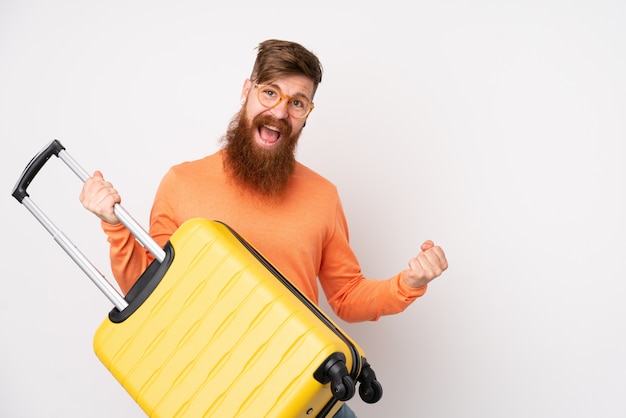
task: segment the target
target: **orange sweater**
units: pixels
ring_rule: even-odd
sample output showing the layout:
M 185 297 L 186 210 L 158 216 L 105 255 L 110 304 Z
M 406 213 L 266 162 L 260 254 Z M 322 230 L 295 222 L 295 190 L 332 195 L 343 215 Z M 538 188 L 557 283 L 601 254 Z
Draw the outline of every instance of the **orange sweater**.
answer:
M 232 184 L 223 169 L 222 151 L 201 159 L 176 165 L 167 172 L 159 186 L 151 212 L 150 234 L 162 247 L 175 230 L 186 220 L 197 217 L 223 221 L 250 242 L 308 297 L 318 303 L 317 277 L 331 307 L 341 319 L 350 322 L 376 320 L 381 316 L 400 312 L 426 291 L 426 287 L 411 289 L 401 279 L 402 272 L 387 280 L 366 279 L 349 244 L 347 223 L 336 188 L 333 184 L 308 168 L 299 163 L 282 201 L 270 203 Z M 122 225 L 111 225 L 103 222 L 103 228 L 111 245 L 111 257 L 112 271 L 122 290 L 126 293 L 153 258 L 130 234 Z

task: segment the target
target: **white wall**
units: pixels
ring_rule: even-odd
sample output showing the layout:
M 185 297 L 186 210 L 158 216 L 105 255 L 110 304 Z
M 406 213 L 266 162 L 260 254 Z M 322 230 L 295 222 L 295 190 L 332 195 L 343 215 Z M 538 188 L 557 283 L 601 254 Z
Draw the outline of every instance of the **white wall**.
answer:
M 143 415 L 93 355 L 91 335 L 111 306 L 34 219 L 9 193 L 28 160 L 51 139 L 58 138 L 89 171 L 98 168 L 121 189 L 125 207 L 145 225 L 156 185 L 169 165 L 212 152 L 237 107 L 241 85 L 251 69 L 257 43 L 271 37 L 297 40 L 317 52 L 327 71 L 299 148 L 298 158 L 339 185 L 349 220 L 354 247 L 368 276 L 383 279 L 404 268 L 423 240 L 430 237 L 445 247 L 451 267 L 407 312 L 375 322 L 344 326 L 364 349 L 384 388 L 383 400 L 368 406 L 357 397 L 351 404 L 361 417 L 623 417 L 626 413 L 625 237 L 626 135 L 626 3 L 617 1 L 390 1 L 369 6 L 362 2 L 284 2 L 132 1 L 0 1 L 0 119 L 3 232 L 2 251 L 5 267 L 0 295 L 0 415 L 7 417 L 139 417 Z M 108 276 L 107 243 L 96 220 L 78 206 L 79 181 L 57 161 L 30 187 L 32 197 Z

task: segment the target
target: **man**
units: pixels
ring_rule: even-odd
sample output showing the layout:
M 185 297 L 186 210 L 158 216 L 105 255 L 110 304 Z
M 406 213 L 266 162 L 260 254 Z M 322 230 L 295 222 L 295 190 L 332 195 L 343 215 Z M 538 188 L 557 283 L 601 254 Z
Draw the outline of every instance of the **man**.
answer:
M 241 94 L 241 109 L 233 118 L 223 139 L 223 148 L 212 155 L 172 167 L 163 178 L 156 194 L 150 217 L 150 234 L 162 246 L 182 223 L 190 218 L 199 217 L 223 221 L 248 240 L 306 295 L 318 303 L 318 278 L 330 306 L 339 317 L 347 321 L 377 320 L 380 316 L 399 313 L 425 292 L 427 284 L 448 268 L 444 251 L 431 241 L 424 242 L 418 255 L 409 261 L 409 268 L 386 280 L 371 280 L 363 276 L 358 261 L 349 245 L 347 224 L 337 190 L 332 183 L 295 160 L 295 151 L 299 136 L 313 107 L 313 97 L 322 78 L 322 66 L 315 55 L 297 43 L 277 40 L 268 40 L 260 44 L 250 79 L 245 80 Z M 111 246 L 112 271 L 123 292 L 127 292 L 153 258 L 137 243 L 114 215 L 113 205 L 122 200 L 113 186 L 98 171 L 85 182 L 80 198 L 85 208 L 99 216 Z M 349 417 L 355 414 L 345 405 L 336 416 Z

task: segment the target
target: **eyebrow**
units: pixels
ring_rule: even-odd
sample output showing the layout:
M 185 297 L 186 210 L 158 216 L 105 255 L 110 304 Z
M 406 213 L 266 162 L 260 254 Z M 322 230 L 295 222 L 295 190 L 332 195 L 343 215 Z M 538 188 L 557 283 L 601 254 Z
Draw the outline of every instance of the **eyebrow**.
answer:
M 297 93 L 289 97 L 296 98 L 304 98 L 311 103 L 312 103 L 312 99 L 307 96 L 306 94 L 299 92 L 297 92 Z M 264 85 L 270 86 L 275 88 L 281 92 L 281 94 L 283 93 L 282 89 L 277 84 L 273 83 L 269 83 Z

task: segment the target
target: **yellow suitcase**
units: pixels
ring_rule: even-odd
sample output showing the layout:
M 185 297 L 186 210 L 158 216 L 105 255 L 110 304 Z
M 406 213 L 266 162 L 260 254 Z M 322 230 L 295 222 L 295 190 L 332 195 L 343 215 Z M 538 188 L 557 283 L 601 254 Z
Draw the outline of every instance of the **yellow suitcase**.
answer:
M 118 204 L 115 209 L 118 217 L 157 258 L 145 271 L 124 298 L 110 284 L 33 203 L 25 189 L 52 155 L 59 156 L 83 181 L 89 176 L 55 139 L 37 155 L 26 168 L 12 195 L 39 219 L 65 250 L 116 306 L 96 331 L 94 341 L 95 354 L 146 413 L 152 417 L 273 417 L 317 417 L 332 416 L 344 402 L 353 398 L 358 383 L 360 397 L 367 403 L 377 402 L 382 395 L 382 388 L 359 346 L 297 289 L 243 238 L 223 223 L 202 219 L 192 219 L 180 226 L 163 249 L 157 246 L 148 235 Z

